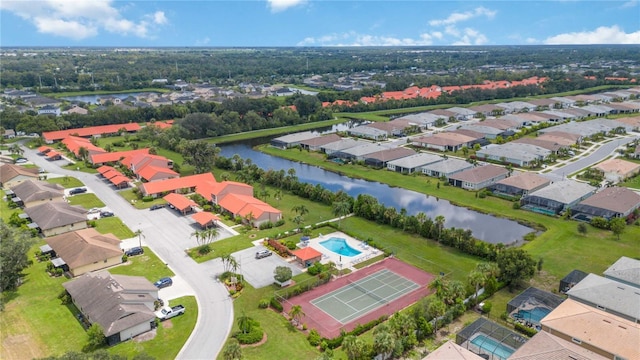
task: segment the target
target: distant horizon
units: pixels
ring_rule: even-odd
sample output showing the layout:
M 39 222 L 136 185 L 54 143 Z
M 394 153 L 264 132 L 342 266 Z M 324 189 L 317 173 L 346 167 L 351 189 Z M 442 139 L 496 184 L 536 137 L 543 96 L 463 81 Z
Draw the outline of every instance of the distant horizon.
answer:
M 580 45 L 640 44 L 639 0 L 570 0 L 458 1 L 426 0 L 420 1 L 396 0 L 213 0 L 185 1 L 167 0 L 159 1 L 133 0 L 125 2 L 114 0 L 96 0 L 77 2 L 53 0 L 2 0 L 0 4 L 0 43 L 3 47 L 115 47 L 130 48 L 185 47 L 189 48 L 320 47 L 374 47 L 479 46 Z

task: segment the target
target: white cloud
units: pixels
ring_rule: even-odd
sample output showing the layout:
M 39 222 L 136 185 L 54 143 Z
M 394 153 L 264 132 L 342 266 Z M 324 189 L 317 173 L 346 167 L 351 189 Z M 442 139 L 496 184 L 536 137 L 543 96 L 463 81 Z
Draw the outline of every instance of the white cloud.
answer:
M 122 8 L 115 8 L 113 0 L 94 0 L 88 1 L 54 0 L 26 1 L 4 0 L 0 4 L 0 10 L 7 11 L 12 13 L 33 24 L 40 33 L 48 34 L 80 40 L 98 35 L 101 30 L 124 35 L 131 35 L 144 38 L 151 37 L 151 33 L 157 30 L 158 26 L 167 24 L 168 20 L 163 11 L 157 11 L 151 14 L 147 14 L 137 21 L 125 18 L 122 12 Z
M 433 44 L 433 38 L 441 37 L 441 33 L 432 34 L 426 33 L 421 34 L 416 38 L 402 38 L 390 36 L 383 36 L 364 34 L 360 34 L 353 31 L 339 34 L 331 34 L 318 37 L 308 37 L 299 42 L 296 46 L 425 46 Z
M 459 45 L 457 46 L 466 45 L 482 45 L 486 44 L 488 40 L 486 36 L 474 29 L 470 28 L 466 28 L 461 36 L 458 37 L 460 38 L 451 45 Z
M 473 18 L 479 17 L 483 16 L 491 19 L 496 15 L 496 11 L 492 10 L 482 7 L 476 7 L 473 11 L 461 12 L 455 12 L 451 14 L 445 19 L 438 19 L 429 21 L 429 25 L 433 26 L 452 25 L 461 22 L 469 20 Z
M 621 5 L 620 8 L 624 8 L 623 9 L 627 8 L 631 8 L 637 6 L 639 2 L 638 0 L 629 0 Z
M 556 45 L 561 44 L 640 44 L 640 30 L 632 33 L 625 33 L 619 26 L 615 25 L 610 27 L 603 26 L 591 31 L 585 31 L 559 34 L 548 38 L 543 41 L 543 43 Z
M 195 46 L 202 46 L 206 45 L 210 43 L 210 38 L 208 37 L 204 37 L 206 38 L 200 39 L 195 41 Z
M 293 7 L 306 3 L 306 0 L 267 0 L 268 6 L 271 10 L 274 13 L 283 11 L 291 7 Z

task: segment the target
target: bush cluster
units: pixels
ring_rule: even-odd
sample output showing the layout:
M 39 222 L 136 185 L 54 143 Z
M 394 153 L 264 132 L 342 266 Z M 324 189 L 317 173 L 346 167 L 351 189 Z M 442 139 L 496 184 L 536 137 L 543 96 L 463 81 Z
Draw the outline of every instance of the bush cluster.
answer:
M 346 332 L 342 331 L 340 335 L 332 339 L 322 338 L 320 343 L 327 346 L 322 349 L 331 348 L 329 349 L 334 349 L 341 346 L 342 342 L 347 335 L 351 335 L 358 336 L 370 330 L 388 319 L 387 315 L 380 316 L 381 317 L 363 325 L 359 324 L 350 332 Z
M 538 333 L 537 332 L 535 329 L 521 324 L 519 323 L 515 323 L 514 327 L 516 331 L 517 331 L 530 337 L 531 337 Z
M 270 306 L 275 310 L 279 312 L 281 312 L 284 310 L 282 304 L 274 297 L 273 296 L 270 300 Z

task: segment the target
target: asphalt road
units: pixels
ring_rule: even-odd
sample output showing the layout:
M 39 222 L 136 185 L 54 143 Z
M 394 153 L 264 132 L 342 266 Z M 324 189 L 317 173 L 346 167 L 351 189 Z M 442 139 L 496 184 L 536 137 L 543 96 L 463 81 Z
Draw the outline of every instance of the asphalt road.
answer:
M 194 230 L 188 223 L 172 212 L 164 211 L 137 210 L 118 194 L 113 187 L 102 181 L 99 175 L 63 169 L 59 167 L 68 163 L 64 160 L 50 162 L 33 150 L 24 147 L 24 156 L 48 172 L 77 177 L 93 192 L 133 231 L 141 229 L 145 238 L 145 242 L 172 270 L 180 278 L 193 289 L 198 305 L 198 318 L 194 330 L 178 355 L 178 359 L 214 359 L 222 348 L 230 331 L 233 321 L 233 304 L 225 287 L 215 277 L 224 270 L 221 263 L 218 259 L 199 264 L 185 254 L 186 245 L 189 241 L 194 242 L 189 236 Z
M 637 137 L 637 136 L 630 136 L 616 139 L 604 144 L 587 156 L 583 157 L 578 160 L 573 162 L 569 162 L 565 165 L 554 170 L 550 173 L 563 177 L 567 177 L 571 174 L 585 168 L 602 160 L 614 152 L 617 147 L 634 141 Z

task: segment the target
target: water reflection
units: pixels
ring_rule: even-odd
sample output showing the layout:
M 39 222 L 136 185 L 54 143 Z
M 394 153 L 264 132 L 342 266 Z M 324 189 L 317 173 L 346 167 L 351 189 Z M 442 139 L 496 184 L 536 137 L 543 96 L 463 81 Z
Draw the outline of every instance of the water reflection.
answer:
M 276 157 L 253 150 L 252 145 L 264 143 L 269 140 L 259 139 L 245 143 L 226 144 L 221 146 L 221 155 L 228 157 L 238 154 L 243 158 L 250 158 L 252 162 L 265 170 L 272 169 L 278 171 L 293 168 L 300 181 L 309 183 L 314 185 L 319 184 L 333 192 L 343 190 L 355 198 L 360 194 L 369 194 L 376 197 L 378 201 L 386 206 L 393 206 L 399 211 L 403 208 L 410 214 L 415 214 L 423 212 L 432 219 L 439 215 L 444 216 L 446 221 L 445 226 L 466 229 L 470 229 L 475 237 L 487 242 L 509 244 L 519 240 L 532 229 L 513 221 L 496 217 L 453 205 L 448 201 L 406 189 L 391 187 L 385 184 L 358 179 L 353 179 L 325 170 L 321 168 Z M 435 185 L 428 184 L 429 178 L 418 176 L 415 181 L 422 184 L 426 187 Z

